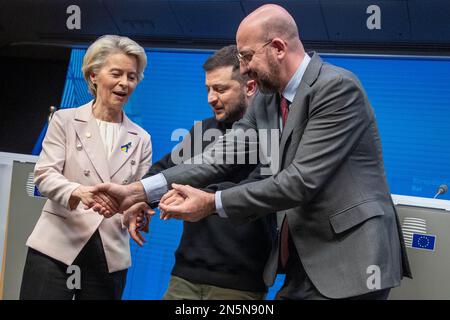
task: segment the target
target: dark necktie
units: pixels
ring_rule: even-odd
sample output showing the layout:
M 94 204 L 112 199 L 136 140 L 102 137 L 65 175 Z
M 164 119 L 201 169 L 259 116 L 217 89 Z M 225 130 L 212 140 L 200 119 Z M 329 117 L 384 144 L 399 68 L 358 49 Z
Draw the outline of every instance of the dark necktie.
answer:
M 284 127 L 288 116 L 289 108 L 289 103 L 287 99 L 282 96 L 281 97 L 280 104 L 280 108 L 282 119 L 282 125 L 284 129 Z
M 289 257 L 289 229 L 287 220 L 287 216 L 285 216 L 282 226 L 281 231 L 281 239 L 280 258 L 282 267 L 285 268 Z M 280 109 L 282 118 L 282 122 L 283 128 L 284 128 L 287 118 L 289 110 L 289 103 L 287 99 L 282 96 L 280 102 Z

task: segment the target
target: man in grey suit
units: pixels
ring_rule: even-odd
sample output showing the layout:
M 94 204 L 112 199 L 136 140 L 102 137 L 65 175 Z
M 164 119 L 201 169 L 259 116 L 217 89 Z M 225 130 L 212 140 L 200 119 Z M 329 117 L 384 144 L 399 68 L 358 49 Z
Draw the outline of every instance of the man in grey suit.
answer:
M 235 123 L 233 129 L 252 130 L 282 128 L 279 150 L 279 172 L 262 180 L 244 184 L 212 194 L 196 189 L 224 179 L 236 169 L 236 165 L 212 162 L 205 154 L 206 163 L 194 165 L 183 164 L 162 172 L 158 175 L 127 186 L 107 184 L 98 186 L 98 190 L 106 192 L 118 202 L 122 211 L 139 200 L 155 203 L 159 200 L 163 218 L 176 218 L 195 222 L 215 212 L 237 224 L 249 222 L 277 211 L 278 228 L 278 243 L 273 250 L 267 264 L 264 276 L 267 286 L 273 284 L 277 270 L 286 272 L 285 283 L 276 296 L 280 299 L 336 299 L 345 298 L 386 299 L 391 288 L 399 285 L 403 276 L 411 276 L 399 222 L 390 195 L 384 170 L 380 140 L 374 114 L 362 85 L 351 72 L 323 62 L 316 53 L 305 54 L 294 19 L 287 11 L 277 5 L 264 5 L 253 12 L 242 21 L 237 32 L 237 43 L 242 72 L 256 81 L 262 94 L 258 95 L 242 120 Z M 212 148 L 219 149 L 237 131 L 228 134 Z M 105 210 L 100 203 L 94 209 L 100 211 Z M 184 201 L 173 201 L 176 196 Z M 166 193 L 170 186 L 174 189 Z

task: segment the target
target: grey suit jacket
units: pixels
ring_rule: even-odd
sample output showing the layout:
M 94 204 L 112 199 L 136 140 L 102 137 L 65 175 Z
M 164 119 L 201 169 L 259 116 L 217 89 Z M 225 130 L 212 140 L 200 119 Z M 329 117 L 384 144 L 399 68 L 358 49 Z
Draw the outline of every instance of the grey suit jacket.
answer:
M 403 275 L 411 276 L 399 222 L 390 195 L 383 164 L 381 144 L 373 111 L 363 88 L 356 76 L 344 69 L 323 62 L 314 52 L 291 106 L 287 121 L 280 140 L 280 172 L 262 180 L 241 185 L 223 191 L 221 197 L 225 211 L 234 223 L 243 223 L 257 219 L 272 212 L 277 212 L 279 231 L 285 217 L 288 221 L 290 232 L 298 254 L 306 272 L 313 283 L 322 294 L 330 298 L 343 298 L 368 293 L 373 289 L 374 269 L 379 268 L 380 289 L 398 286 Z M 174 182 L 199 187 L 218 181 L 234 170 L 237 166 L 217 163 L 174 167 L 162 173 L 170 184 Z M 258 95 L 243 119 L 233 125 L 233 129 L 269 129 L 278 127 L 278 95 Z M 266 266 L 265 280 L 268 285 L 273 284 L 278 264 L 278 246 L 274 250 Z M 221 147 L 219 142 L 213 148 Z

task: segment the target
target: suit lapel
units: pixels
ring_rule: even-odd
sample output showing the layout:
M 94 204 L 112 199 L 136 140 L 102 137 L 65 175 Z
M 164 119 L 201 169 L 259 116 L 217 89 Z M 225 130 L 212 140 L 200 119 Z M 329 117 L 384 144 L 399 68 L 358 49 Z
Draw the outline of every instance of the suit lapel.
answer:
M 75 114 L 74 121 L 74 128 L 84 149 L 94 168 L 104 183 L 110 181 L 110 176 L 108 167 L 108 163 L 100 133 L 95 119 L 92 114 L 92 101 L 87 104 L 79 108 Z
M 110 168 L 110 177 L 112 178 L 118 171 L 135 152 L 139 144 L 140 138 L 137 132 L 133 127 L 132 123 L 124 113 L 122 126 L 119 132 L 119 135 L 109 160 Z
M 280 152 L 281 158 L 284 154 L 286 144 L 290 135 L 291 135 L 294 128 L 303 124 L 308 117 L 308 110 L 304 109 L 308 107 L 308 103 L 306 100 L 306 96 L 310 89 L 310 86 L 314 83 L 318 76 L 323 62 L 319 56 L 314 52 L 302 78 L 296 94 L 292 103 L 290 109 L 286 123 L 282 133 L 280 144 Z M 280 165 L 283 163 L 280 160 Z

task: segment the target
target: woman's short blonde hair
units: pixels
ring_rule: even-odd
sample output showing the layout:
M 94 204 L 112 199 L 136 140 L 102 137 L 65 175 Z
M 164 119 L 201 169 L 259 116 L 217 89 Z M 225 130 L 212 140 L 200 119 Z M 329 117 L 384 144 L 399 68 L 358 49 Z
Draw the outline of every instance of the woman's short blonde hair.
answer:
M 96 97 L 96 88 L 92 82 L 90 77 L 92 73 L 98 73 L 103 66 L 108 56 L 117 53 L 121 53 L 136 57 L 137 61 L 137 78 L 140 82 L 144 77 L 143 72 L 147 64 L 147 57 L 144 49 L 134 41 L 127 37 L 112 35 L 104 35 L 91 44 L 87 50 L 83 60 L 82 71 L 91 93 Z

